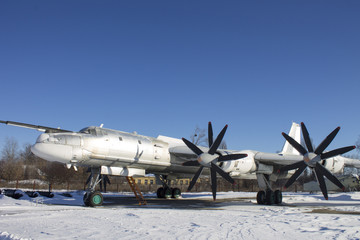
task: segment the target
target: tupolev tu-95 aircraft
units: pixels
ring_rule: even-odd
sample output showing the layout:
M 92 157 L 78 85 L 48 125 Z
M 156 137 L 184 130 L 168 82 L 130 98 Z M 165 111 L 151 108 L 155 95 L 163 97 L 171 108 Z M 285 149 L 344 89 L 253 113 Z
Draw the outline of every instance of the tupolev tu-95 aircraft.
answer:
M 167 196 L 178 197 L 182 194 L 178 188 L 171 188 L 170 183 L 172 179 L 188 177 L 192 177 L 188 190 L 192 189 L 201 174 L 210 176 L 213 199 L 216 200 L 217 183 L 216 179 L 218 174 L 229 182 L 234 184 L 234 179 L 249 178 L 255 177 L 261 190 L 257 194 L 257 203 L 262 204 L 278 204 L 282 202 L 282 191 L 271 189 L 271 182 L 281 178 L 288 178 L 289 174 L 292 174 L 285 185 L 285 189 L 293 184 L 296 180 L 307 167 L 314 171 L 321 190 L 325 199 L 329 199 L 324 179 L 326 177 L 344 191 L 344 185 L 332 174 L 341 172 L 345 166 L 360 167 L 360 161 L 339 156 L 355 148 L 355 146 L 345 147 L 326 152 L 325 150 L 332 141 L 340 129 L 339 127 L 329 134 L 319 146 L 314 149 L 307 130 L 304 123 L 298 124 L 293 122 L 289 134 L 282 133 L 286 140 L 281 153 L 268 153 L 251 150 L 228 150 L 219 148 L 228 126 L 226 125 L 214 140 L 212 126 L 209 121 L 208 128 L 208 147 L 197 146 L 184 138 L 179 139 L 162 136 L 156 138 L 99 127 L 92 126 L 83 129 L 78 132 L 55 128 L 10 121 L 0 121 L 0 123 L 21 127 L 34 129 L 44 132 L 40 135 L 31 149 L 35 155 L 46 160 L 64 163 L 69 167 L 86 166 L 91 169 L 91 177 L 88 188 L 84 196 L 84 204 L 88 206 L 98 206 L 103 204 L 102 194 L 94 189 L 101 180 L 99 175 L 128 176 L 144 176 L 151 173 L 155 175 L 158 183 L 162 184 L 157 193 L 159 198 Z M 303 132 L 304 145 L 301 140 L 301 131 Z

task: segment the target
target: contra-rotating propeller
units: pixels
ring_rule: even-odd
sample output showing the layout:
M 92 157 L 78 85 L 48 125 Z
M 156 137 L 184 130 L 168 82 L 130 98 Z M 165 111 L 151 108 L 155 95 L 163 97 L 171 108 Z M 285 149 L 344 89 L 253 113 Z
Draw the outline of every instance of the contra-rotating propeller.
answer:
M 247 157 L 247 154 L 234 154 L 224 155 L 224 156 L 216 154 L 216 152 L 224 136 L 227 129 L 228 125 L 225 126 L 213 142 L 213 132 L 211 122 L 209 122 L 208 127 L 208 138 L 209 148 L 208 152 L 204 152 L 195 145 L 186 139 L 182 138 L 185 144 L 198 156 L 197 161 L 189 161 L 182 164 L 185 166 L 200 166 L 200 167 L 193 177 L 187 190 L 189 191 L 192 189 L 202 172 L 204 167 L 210 168 L 211 176 L 211 183 L 212 193 L 214 201 L 216 200 L 217 183 L 216 172 L 233 185 L 235 183 L 229 174 L 216 165 L 217 162 L 222 162 L 234 160 L 242 158 Z
M 279 172 L 297 169 L 287 182 L 284 187 L 285 189 L 292 185 L 298 177 L 302 174 L 304 170 L 308 167 L 314 171 L 321 190 L 323 194 L 325 199 L 328 200 L 327 188 L 326 187 L 324 177 L 325 176 L 332 182 L 344 191 L 345 188 L 341 182 L 321 164 L 319 162 L 326 159 L 334 157 L 338 155 L 343 154 L 356 148 L 355 146 L 351 146 L 340 148 L 324 153 L 324 151 L 329 145 L 333 140 L 340 129 L 340 127 L 338 127 L 325 138 L 318 147 L 314 150 L 306 126 L 302 121 L 301 127 L 307 150 L 300 144 L 287 134 L 283 132 L 282 134 L 287 141 L 301 154 L 303 155 L 303 160 L 283 167 L 279 171 Z

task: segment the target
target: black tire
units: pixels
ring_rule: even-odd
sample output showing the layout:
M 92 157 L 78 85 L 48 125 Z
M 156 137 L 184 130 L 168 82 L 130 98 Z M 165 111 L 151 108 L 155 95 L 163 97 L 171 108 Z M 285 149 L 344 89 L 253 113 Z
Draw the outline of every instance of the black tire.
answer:
M 276 190 L 274 193 L 275 197 L 275 204 L 281 204 L 282 202 L 282 192 L 280 190 Z
M 181 197 L 181 190 L 178 188 L 173 188 L 172 191 L 172 198 L 175 198 L 176 199 Z
M 86 191 L 83 197 L 83 201 L 85 206 L 90 206 L 89 203 L 89 193 L 87 192 Z
M 266 204 L 269 205 L 273 205 L 275 202 L 275 195 L 273 191 L 269 190 L 267 191 L 266 192 Z
M 94 193 L 90 193 L 88 200 L 89 202 L 89 206 L 93 207 L 100 206 L 103 204 L 103 197 L 101 193 L 99 192 L 92 192 Z
M 266 199 L 266 195 L 264 191 L 259 191 L 257 194 L 257 203 L 261 205 L 265 204 Z
M 168 199 L 172 198 L 172 188 L 165 188 L 164 192 L 164 196 L 167 200 Z
M 165 192 L 163 187 L 161 187 L 157 189 L 157 197 L 160 198 L 165 198 Z

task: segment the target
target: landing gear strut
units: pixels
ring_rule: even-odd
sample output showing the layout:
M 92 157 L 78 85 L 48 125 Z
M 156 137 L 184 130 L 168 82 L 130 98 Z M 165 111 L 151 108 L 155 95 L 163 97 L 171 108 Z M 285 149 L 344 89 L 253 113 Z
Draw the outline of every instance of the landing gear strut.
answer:
M 176 199 L 181 197 L 181 190 L 178 188 L 171 188 L 169 185 L 170 180 L 169 180 L 165 177 L 167 176 L 157 175 L 156 176 L 157 181 L 160 181 L 163 186 L 157 189 L 157 197 L 160 198 L 165 198 L 167 199 L 174 198 Z
M 257 193 L 257 203 L 261 205 L 266 205 L 281 204 L 282 202 L 282 192 L 279 190 L 273 191 L 271 188 L 268 175 L 261 174 L 257 174 L 257 178 L 258 182 L 260 188 L 265 189 L 267 189 L 264 191 L 262 190 Z
M 89 181 L 89 184 L 85 194 L 83 198 L 84 205 L 93 207 L 100 206 L 103 204 L 103 197 L 101 193 L 95 190 L 96 185 L 101 182 L 100 175 L 100 168 L 91 168 L 91 173 Z

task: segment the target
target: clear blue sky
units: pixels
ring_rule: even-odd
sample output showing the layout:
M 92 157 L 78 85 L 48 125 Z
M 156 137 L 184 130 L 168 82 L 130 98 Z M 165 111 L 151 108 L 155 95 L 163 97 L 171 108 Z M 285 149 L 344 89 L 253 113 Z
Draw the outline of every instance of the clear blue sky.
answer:
M 359 97 L 360 79 L 360 1 L 147 1 L 47 1 L 18 1 L 2 0 L 0 4 L 0 119 L 18 121 L 73 130 L 78 130 L 86 126 L 104 123 L 104 127 L 127 131 L 136 131 L 141 134 L 155 137 L 159 134 L 178 138 L 190 136 L 196 126 L 206 128 L 208 120 L 213 122 L 214 132 L 218 133 L 225 124 L 230 124 L 225 138 L 230 149 L 252 149 L 270 152 L 281 150 L 284 140 L 280 132 L 289 130 L 292 121 L 305 122 L 316 145 L 338 125 L 343 128 L 328 149 L 351 145 L 357 141 L 360 133 Z M 36 131 L 0 125 L 0 148 L 6 137 L 14 136 L 21 144 L 34 142 L 40 133 Z

